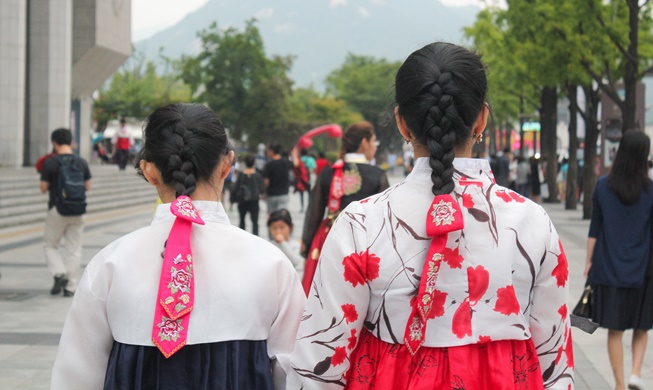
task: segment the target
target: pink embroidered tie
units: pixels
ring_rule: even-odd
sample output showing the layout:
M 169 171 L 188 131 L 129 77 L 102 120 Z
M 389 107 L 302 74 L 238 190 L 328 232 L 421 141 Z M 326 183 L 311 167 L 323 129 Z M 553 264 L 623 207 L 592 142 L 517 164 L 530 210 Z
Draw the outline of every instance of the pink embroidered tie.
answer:
M 186 344 L 190 313 L 194 303 L 194 275 L 190 242 L 190 235 L 193 223 L 204 224 L 193 204 L 188 196 L 179 196 L 170 206 L 171 212 L 177 216 L 170 231 L 166 245 L 161 274 L 152 333 L 152 341 L 167 359 Z
M 404 342 L 413 357 L 425 341 L 426 323 L 428 321 L 434 298 L 435 286 L 441 263 L 444 258 L 444 254 L 449 232 L 460 230 L 464 227 L 461 209 L 456 200 L 450 194 L 436 196 L 431 205 L 426 220 L 426 233 L 432 239 L 423 268 L 418 293 L 405 331 Z

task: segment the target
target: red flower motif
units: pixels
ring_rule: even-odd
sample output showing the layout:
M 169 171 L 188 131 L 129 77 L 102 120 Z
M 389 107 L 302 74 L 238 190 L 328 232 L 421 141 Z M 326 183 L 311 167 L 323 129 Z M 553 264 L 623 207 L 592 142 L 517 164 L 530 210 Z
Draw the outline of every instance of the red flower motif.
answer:
M 345 359 L 347 355 L 345 347 L 336 347 L 335 352 L 331 359 L 331 365 L 336 366 L 342 363 Z
M 352 304 L 343 304 L 341 307 L 343 311 L 345 319 L 347 323 L 351 323 L 357 320 L 358 318 L 358 314 L 356 310 L 356 307 Z
M 462 195 L 462 201 L 463 207 L 468 208 L 473 208 L 474 206 L 474 202 L 473 202 L 471 194 L 465 194 L 467 193 L 463 194 Z
M 564 351 L 563 346 L 560 346 L 558 349 L 555 361 L 555 364 L 558 364 L 561 358 Z
M 558 263 L 552 272 L 552 276 L 556 277 L 558 287 L 564 287 L 568 279 L 569 272 L 568 267 L 568 262 L 564 251 L 560 242 L 559 243 L 561 253 L 558 257 Z
M 481 265 L 474 268 L 470 267 L 467 270 L 469 289 L 469 297 L 470 305 L 473 306 L 481 299 L 487 290 L 489 283 L 489 272 Z
M 571 333 L 570 333 L 566 343 L 565 349 L 565 353 L 567 361 L 567 366 L 571 368 L 575 367 L 574 366 L 573 345 L 571 338 Z
M 452 268 L 461 268 L 463 260 L 464 260 L 462 256 L 459 252 L 459 248 L 451 249 L 445 247 L 443 253 L 444 261 Z
M 488 343 L 492 341 L 490 336 L 480 336 L 479 339 L 478 344 L 483 344 Z
M 344 273 L 344 279 L 349 282 L 355 287 L 360 284 L 361 285 L 365 284 L 365 280 L 370 281 L 376 279 L 379 275 L 379 266 L 380 258 L 366 250 L 366 251 L 358 253 L 353 253 L 343 259 Z
M 444 305 L 446 301 L 447 293 L 437 290 L 433 291 L 433 299 L 431 309 L 428 314 L 428 318 L 431 319 L 442 316 L 445 312 Z
M 452 331 L 457 337 L 461 339 L 467 336 L 472 336 L 471 323 L 471 308 L 467 297 L 458 308 L 455 313 L 453 317 L 452 326 Z
M 348 344 L 347 348 L 351 350 L 356 346 L 357 339 L 356 334 L 356 329 L 351 329 L 350 334 L 351 332 L 351 336 L 348 339 Z
M 564 304 L 559 308 L 558 312 L 561 316 L 563 320 L 567 317 L 568 309 L 566 304 Z
M 525 198 L 517 193 L 513 191 L 509 191 L 509 194 L 511 198 L 515 201 L 519 203 L 523 203 L 525 202 Z
M 508 203 L 513 201 L 512 197 L 504 190 L 499 190 L 501 191 L 496 191 L 495 194 L 505 202 Z
M 360 201 L 361 205 L 362 204 L 369 202 L 370 198 L 369 196 L 368 198 L 366 198 Z
M 507 316 L 513 314 L 517 314 L 520 310 L 520 306 L 515 294 L 514 288 L 512 285 L 508 285 L 508 286 L 498 289 L 496 295 L 497 295 L 497 299 L 494 310 Z

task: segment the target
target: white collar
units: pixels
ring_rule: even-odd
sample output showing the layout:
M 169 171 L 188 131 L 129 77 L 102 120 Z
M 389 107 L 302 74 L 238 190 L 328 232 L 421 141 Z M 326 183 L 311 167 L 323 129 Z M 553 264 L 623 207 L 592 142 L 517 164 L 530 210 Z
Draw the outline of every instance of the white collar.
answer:
M 346 153 L 343 160 L 347 163 L 352 163 L 369 164 L 369 162 L 366 158 L 364 154 L 360 153 Z
M 484 159 L 462 158 L 455 158 L 453 161 L 453 165 L 456 170 L 466 174 L 469 174 L 473 176 L 478 176 L 480 170 L 486 173 L 488 177 L 493 178 L 489 162 Z M 412 171 L 407 178 L 407 180 L 430 180 L 430 177 L 432 170 L 429 164 L 429 157 L 421 157 L 416 159 L 415 158 L 414 166 Z
M 206 222 L 214 222 L 228 224 L 230 225 L 230 221 L 221 202 L 207 201 L 197 200 L 199 201 L 192 201 L 193 204 L 198 211 L 202 219 Z M 170 211 L 170 203 L 158 205 L 151 224 L 155 224 L 174 220 L 175 216 Z

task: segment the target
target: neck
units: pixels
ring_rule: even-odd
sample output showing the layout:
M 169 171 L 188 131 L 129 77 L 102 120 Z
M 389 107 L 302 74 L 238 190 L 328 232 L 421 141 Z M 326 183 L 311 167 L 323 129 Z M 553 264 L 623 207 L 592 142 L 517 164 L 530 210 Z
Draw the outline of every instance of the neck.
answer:
M 70 145 L 58 145 L 60 146 L 55 146 L 55 150 L 57 154 L 71 154 L 73 153 L 72 148 Z
M 196 189 L 190 196 L 191 199 L 195 201 L 210 201 L 217 202 L 221 201 L 221 198 L 223 182 L 221 182 L 216 186 L 206 181 L 201 181 L 196 184 Z M 156 188 L 160 198 L 163 203 L 172 203 L 175 199 L 175 192 L 173 188 L 162 185 Z
M 460 147 L 454 147 L 455 158 L 472 158 L 472 149 L 474 144 L 473 140 Z M 413 145 L 414 153 L 415 158 L 426 157 L 430 157 L 430 154 L 428 148 L 415 140 L 412 145 Z

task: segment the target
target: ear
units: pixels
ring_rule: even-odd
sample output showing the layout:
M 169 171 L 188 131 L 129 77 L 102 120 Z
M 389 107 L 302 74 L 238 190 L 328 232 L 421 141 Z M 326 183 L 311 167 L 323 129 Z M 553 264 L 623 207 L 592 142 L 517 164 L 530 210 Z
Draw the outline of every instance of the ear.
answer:
M 399 113 L 399 107 L 397 106 L 394 110 L 394 114 L 396 122 L 398 128 L 400 133 L 404 139 L 405 140 L 410 140 L 414 137 L 408 128 L 404 119 Z
M 471 137 L 475 137 L 483 133 L 487 125 L 489 114 L 489 107 L 487 103 L 485 103 L 482 108 L 476 120 L 472 126 L 472 132 Z
M 220 180 L 224 180 L 229 174 L 235 158 L 235 152 L 232 150 L 224 157 L 221 163 L 220 174 Z
M 140 168 L 141 169 L 146 180 L 151 184 L 156 187 L 162 186 L 163 182 L 161 177 L 161 173 L 158 168 L 154 164 L 154 163 L 143 160 L 141 160 L 139 164 Z

